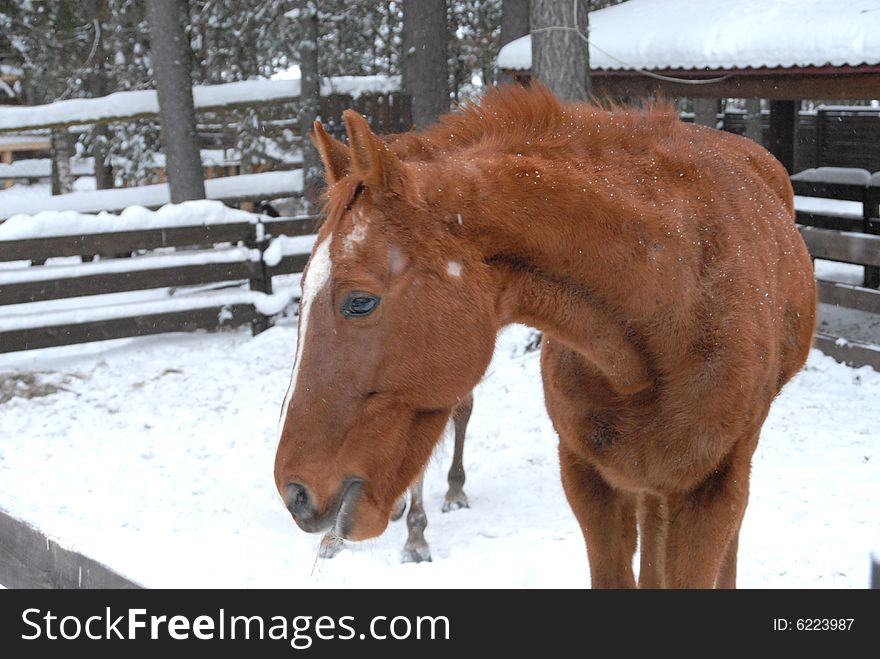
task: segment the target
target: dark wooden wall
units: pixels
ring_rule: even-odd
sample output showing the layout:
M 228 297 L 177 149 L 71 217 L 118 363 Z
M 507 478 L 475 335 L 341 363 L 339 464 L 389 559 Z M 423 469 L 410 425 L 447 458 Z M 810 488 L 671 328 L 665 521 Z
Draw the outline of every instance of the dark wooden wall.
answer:
M 865 169 L 871 172 L 880 171 L 880 108 L 847 109 L 837 108 L 799 113 L 797 134 L 794 146 L 794 172 L 816 167 L 852 167 Z M 742 135 L 745 131 L 745 116 L 743 112 L 729 111 L 719 118 L 724 130 Z M 762 120 L 764 146 L 769 145 L 769 114 L 763 113 Z M 685 116 L 684 121 L 692 120 Z

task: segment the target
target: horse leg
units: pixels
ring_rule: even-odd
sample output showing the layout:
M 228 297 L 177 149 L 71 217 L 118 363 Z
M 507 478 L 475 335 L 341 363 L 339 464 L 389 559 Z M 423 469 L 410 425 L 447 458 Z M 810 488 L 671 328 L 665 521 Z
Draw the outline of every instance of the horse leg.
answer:
M 669 498 L 669 527 L 666 558 L 667 587 L 679 588 L 713 588 L 717 583 L 725 587 L 734 587 L 735 580 L 738 534 L 747 502 L 751 451 L 744 451 L 737 446 L 724 464 L 719 466 L 713 474 L 689 493 Z M 754 442 L 749 444 L 753 451 Z
M 454 451 L 452 464 L 448 473 L 448 489 L 442 509 L 443 512 L 469 507 L 468 499 L 462 488 L 465 482 L 465 473 L 463 465 L 463 448 L 466 430 L 473 409 L 473 395 L 469 394 L 455 409 L 453 413 L 454 435 Z
M 633 557 L 636 547 L 636 517 L 633 497 L 611 487 L 594 468 L 579 456 L 560 443 L 559 450 L 563 488 L 570 505 L 581 527 L 586 543 L 593 588 L 635 588 L 635 581 L 632 568 Z
M 664 588 L 665 583 L 665 559 L 666 537 L 668 526 L 665 503 L 660 496 L 646 494 L 641 497 L 638 508 L 638 517 L 640 552 L 639 588 L 646 589 Z
M 322 536 L 318 552 L 319 558 L 328 559 L 335 557 L 344 547 L 344 543 L 343 539 L 334 534 L 332 531 L 329 531 Z
M 716 588 L 723 589 L 736 589 L 737 556 L 738 550 L 739 529 L 738 527 L 726 550 L 719 576 L 716 584 Z
M 408 535 L 403 552 L 403 562 L 414 562 L 431 561 L 430 549 L 424 536 L 424 531 L 427 525 L 427 518 L 423 506 L 423 485 L 424 473 L 422 473 L 410 487 L 410 507 L 407 516 Z
M 736 589 L 737 561 L 739 536 L 749 493 L 749 482 L 747 478 L 743 484 L 745 491 L 744 495 L 746 500 L 743 504 L 741 513 L 736 525 L 735 532 L 726 549 L 718 579 L 716 584 L 716 588 L 729 589 Z

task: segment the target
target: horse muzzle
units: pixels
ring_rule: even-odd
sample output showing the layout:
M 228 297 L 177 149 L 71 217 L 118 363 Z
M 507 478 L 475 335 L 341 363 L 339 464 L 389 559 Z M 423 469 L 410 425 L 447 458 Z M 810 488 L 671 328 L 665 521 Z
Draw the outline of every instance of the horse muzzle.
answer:
M 323 512 L 319 512 L 315 503 L 315 499 L 304 485 L 294 482 L 287 484 L 284 500 L 285 504 L 299 528 L 310 533 L 324 532 L 332 528 L 335 535 L 345 539 L 350 532 L 359 499 L 363 486 L 363 479 L 349 477 L 343 482 L 342 486 Z

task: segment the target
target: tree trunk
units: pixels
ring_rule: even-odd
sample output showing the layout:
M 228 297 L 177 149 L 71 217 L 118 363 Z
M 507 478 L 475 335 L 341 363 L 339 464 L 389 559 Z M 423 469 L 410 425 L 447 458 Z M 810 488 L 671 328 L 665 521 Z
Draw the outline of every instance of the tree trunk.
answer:
M 503 0 L 502 5 L 502 16 L 501 21 L 500 44 L 501 47 L 514 40 L 528 34 L 529 30 L 529 0 Z
M 761 101 L 757 98 L 746 99 L 745 136 L 755 141 L 759 144 L 763 144 L 763 134 L 761 118 Z
M 87 14 L 97 26 L 98 32 L 95 36 L 96 41 L 94 55 L 91 67 L 86 80 L 87 91 L 92 98 L 105 96 L 108 92 L 105 63 L 104 36 L 104 30 L 107 23 L 109 10 L 107 0 L 87 0 L 86 5 Z M 94 160 L 96 189 L 109 189 L 114 187 L 112 168 L 108 161 L 109 126 L 102 122 L 93 126 L 91 130 L 91 154 Z
M 319 155 L 312 145 L 308 135 L 320 113 L 320 85 L 318 55 L 318 45 L 319 28 L 317 4 L 312 0 L 307 0 L 301 3 L 301 19 L 303 23 L 303 36 L 298 48 L 301 68 L 300 121 L 303 157 L 303 189 L 304 211 L 309 214 L 318 208 L 322 168 Z
M 51 173 L 52 195 L 67 194 L 72 191 L 73 181 L 70 165 L 70 160 L 73 154 L 72 144 L 66 128 L 57 128 L 51 130 L 51 152 L 52 168 Z
M 503 0 L 500 39 L 500 48 L 508 43 L 529 33 L 529 0 Z M 499 72 L 499 83 L 510 83 L 514 81 L 512 75 L 508 72 Z
M 532 76 L 546 85 L 560 98 L 566 100 L 586 100 L 590 99 L 589 54 L 588 44 L 581 35 L 588 36 L 588 0 L 531 0 L 530 20 L 532 35 Z
M 192 92 L 192 77 L 191 48 L 184 27 L 188 22 L 188 3 L 184 0 L 148 0 L 146 5 L 151 41 L 151 55 L 159 102 L 161 130 L 171 201 L 177 203 L 188 200 L 205 198 L 204 180 L 196 131 L 196 123 Z
M 694 101 L 694 123 L 713 128 L 717 127 L 718 99 L 714 99 L 696 98 Z
M 402 73 L 404 91 L 410 96 L 412 105 L 412 120 L 416 129 L 422 129 L 434 122 L 438 116 L 449 109 L 447 48 L 448 35 L 447 28 L 446 0 L 420 0 L 402 3 L 403 21 L 402 46 L 403 50 Z

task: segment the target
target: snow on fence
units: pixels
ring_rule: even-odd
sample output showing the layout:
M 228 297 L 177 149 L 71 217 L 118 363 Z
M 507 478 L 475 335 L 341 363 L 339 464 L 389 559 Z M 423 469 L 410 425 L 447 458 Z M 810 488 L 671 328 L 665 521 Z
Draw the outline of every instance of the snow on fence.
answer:
M 96 213 L 102 211 L 118 211 L 135 206 L 157 208 L 170 202 L 170 194 L 167 182 L 135 187 L 88 191 L 43 197 L 23 196 L 4 201 L 0 208 L 0 219 L 21 215 L 34 215 L 47 211 L 75 211 L 81 213 Z M 302 170 L 290 170 L 238 175 L 204 180 L 207 199 L 233 203 L 302 196 Z
M 0 163 L 0 179 L 30 179 L 47 178 L 51 177 L 52 163 L 51 159 L 42 158 L 40 159 L 26 159 L 15 161 L 11 163 Z M 70 158 L 71 174 L 75 176 L 93 176 L 95 171 L 93 159 Z
M 0 108 L 0 132 L 20 131 L 127 120 L 158 115 L 159 109 L 158 98 L 155 90 L 118 92 L 94 99 L 73 99 L 37 106 Z M 194 106 L 197 111 L 207 111 L 237 107 L 294 101 L 300 97 L 300 81 L 263 79 L 193 87 Z M 400 89 L 399 76 L 342 76 L 325 79 L 321 86 L 321 95 L 346 94 L 356 98 L 364 93 L 391 93 Z
M 119 217 L 107 214 L 92 216 L 73 213 L 45 213 L 35 218 L 19 216 L 0 226 L 0 353 L 175 331 L 207 330 L 250 324 L 255 332 L 261 331 L 300 293 L 296 282 L 273 287 L 273 277 L 302 272 L 313 242 L 314 217 L 272 218 L 230 209 L 217 202 L 203 201 L 167 206 L 155 212 L 140 208 L 129 209 Z

